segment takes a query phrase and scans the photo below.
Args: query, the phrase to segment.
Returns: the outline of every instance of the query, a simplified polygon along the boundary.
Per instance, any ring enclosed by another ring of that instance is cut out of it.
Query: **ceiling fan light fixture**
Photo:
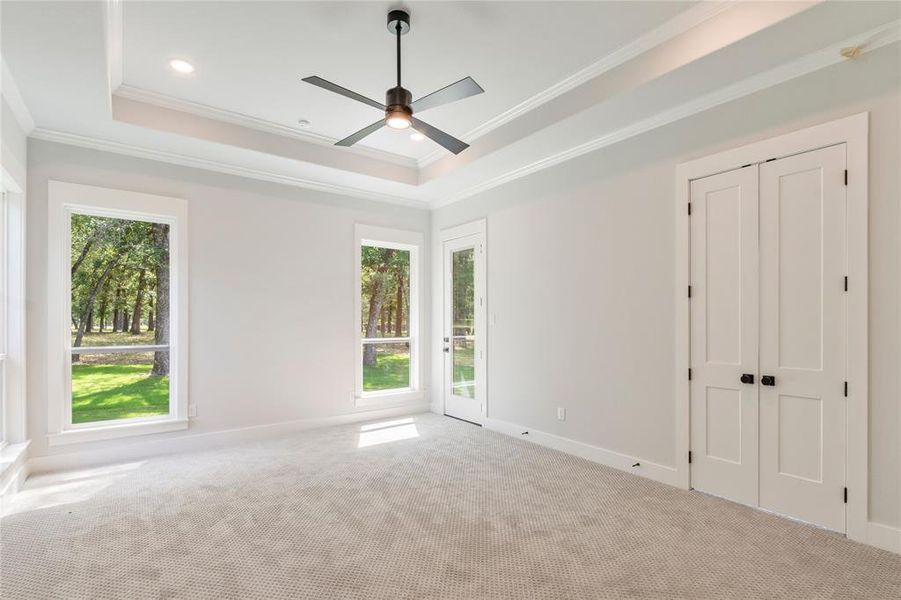
[[[404,114],[399,116],[392,116],[387,119],[387,125],[392,128],[397,129],[404,129],[410,127],[410,122],[408,118]]]
[[[387,126],[396,129],[405,129],[411,127],[411,117],[410,113],[402,108],[393,107],[386,110],[386,122]]]

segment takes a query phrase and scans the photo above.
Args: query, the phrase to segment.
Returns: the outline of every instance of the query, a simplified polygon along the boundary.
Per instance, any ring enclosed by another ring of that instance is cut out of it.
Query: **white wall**
[[[31,441],[30,458],[62,453],[89,452],[92,460],[104,454],[111,456],[137,444],[155,443],[238,428],[352,414],[353,408],[355,328],[359,320],[354,310],[354,223],[364,223],[423,232],[428,240],[430,215],[424,210],[365,201],[31,139],[28,156],[28,424]],[[188,200],[189,222],[190,334],[189,373],[191,402],[197,405],[197,415],[188,431],[50,448],[47,444],[46,282],[47,278],[47,180],[57,180],[179,197]],[[428,286],[423,286],[422,305],[429,306]],[[425,339],[423,361],[427,366],[429,345]],[[422,320],[421,331],[429,332],[428,320]],[[427,245],[422,262],[429,265]],[[427,371],[422,374],[428,387]]]
[[[489,331],[488,416],[664,465],[675,466],[674,365],[674,231],[675,167],[680,162],[862,111],[871,111],[870,190],[870,520],[901,526],[899,416],[899,271],[899,99],[899,45],[893,44],[853,62],[843,63],[579,158],[436,211],[432,217],[433,240],[441,229],[487,216]],[[439,399],[441,366],[435,361],[433,398]],[[556,406],[567,407],[567,421],[556,420]]]
[[[10,176],[15,180],[19,187],[24,188],[26,184],[25,172],[27,148],[27,140],[26,135],[14,115],[5,98],[0,97],[0,163]]]

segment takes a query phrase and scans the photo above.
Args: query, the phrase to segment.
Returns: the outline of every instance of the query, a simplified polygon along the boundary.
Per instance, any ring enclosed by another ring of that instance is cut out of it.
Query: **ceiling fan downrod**
[[[410,15],[404,10],[393,10],[388,13],[387,22],[388,30],[396,35],[396,58],[397,86],[386,91],[386,122],[389,127],[398,128],[410,127],[410,118],[414,114],[411,107],[412,101],[412,93],[401,86],[401,37],[410,31]]]

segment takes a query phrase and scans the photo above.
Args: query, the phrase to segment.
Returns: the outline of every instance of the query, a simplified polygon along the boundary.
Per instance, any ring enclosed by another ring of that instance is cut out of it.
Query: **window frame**
[[[185,429],[188,425],[188,373],[187,368],[188,342],[187,209],[184,201],[176,198],[50,180],[48,194],[48,363],[48,441],[50,445],[74,443]],[[169,413],[164,416],[128,418],[77,424],[72,424],[71,395],[71,330],[69,326],[71,313],[71,218],[73,214],[169,224],[170,312],[168,352],[170,356],[169,393]]]
[[[0,167],[0,193],[5,194],[2,202],[3,218],[0,227],[0,267],[4,283],[0,305],[0,317],[3,321],[0,331],[3,345],[1,350],[5,355],[0,365],[3,370],[0,414],[0,476],[23,456],[29,444],[26,428],[25,367],[26,352],[25,317],[26,312],[25,295],[25,220],[26,206],[24,189],[1,164]]]
[[[354,403],[356,407],[367,407],[420,401],[424,396],[422,388],[421,333],[421,256],[423,245],[423,234],[418,232],[357,224],[355,228],[354,277],[355,282],[354,319],[355,342],[354,363],[355,382],[354,391]],[[364,246],[395,249],[410,252],[408,327],[407,337],[364,338],[361,329],[362,301],[362,250]],[[363,343],[388,343],[408,340],[410,348],[410,386],[403,388],[366,392],[363,388]]]
[[[8,348],[9,344],[8,311],[9,298],[8,255],[6,240],[10,239],[8,222],[7,195],[6,190],[0,185],[0,451],[8,445],[7,424],[7,414],[6,369]]]

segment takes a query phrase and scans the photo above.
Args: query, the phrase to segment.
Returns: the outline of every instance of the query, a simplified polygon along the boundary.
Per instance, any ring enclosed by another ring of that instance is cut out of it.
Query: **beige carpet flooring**
[[[295,599],[560,598],[826,598],[901,599],[901,556],[853,543],[838,535],[693,492],[683,491],[447,418],[421,415],[390,425],[351,425],[302,433],[258,443],[84,471],[31,478],[0,525],[0,586],[3,598],[202,599]]]

